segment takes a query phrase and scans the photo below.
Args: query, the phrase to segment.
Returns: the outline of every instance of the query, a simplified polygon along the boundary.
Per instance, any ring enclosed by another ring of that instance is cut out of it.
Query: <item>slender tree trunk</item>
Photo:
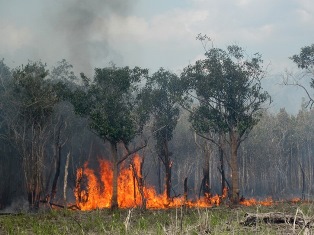
[[[205,160],[204,158],[203,176],[202,185],[203,191],[203,195],[205,196],[209,196],[210,192],[210,188],[209,175],[210,175],[209,168],[210,154],[210,150],[208,145],[209,144],[205,142],[204,151]]]
[[[233,130],[230,134],[231,146],[231,159],[230,163],[232,175],[232,191],[231,200],[233,204],[238,204],[239,200],[239,196],[240,192],[239,187],[239,178],[238,159],[237,153],[238,149],[238,136],[237,132]]]
[[[111,203],[111,209],[117,209],[118,207],[118,161],[117,144],[115,143],[110,143],[111,147],[112,156],[113,160],[113,187]]]
[[[161,160],[162,159],[158,158],[158,169],[157,173],[158,179],[158,188],[159,194],[162,194],[163,189],[162,186],[161,171]]]
[[[224,158],[222,138],[220,136],[219,152],[220,167],[221,179],[221,195],[223,195],[225,187],[226,187],[225,180],[226,182],[224,167]]]
[[[184,200],[186,203],[187,200],[188,192],[187,179],[188,179],[187,176],[184,180]]]
[[[132,167],[134,179],[134,200],[136,205],[136,182],[138,187],[138,188],[141,198],[142,203],[141,207],[142,209],[146,209],[146,200],[144,190],[144,181],[142,172],[143,170],[143,166],[144,160],[143,158],[139,166],[139,169],[136,169],[135,165],[132,162]]]
[[[168,142],[166,139],[164,142],[164,161],[165,169],[166,177],[165,175],[166,187],[166,191],[167,199],[171,198],[170,197],[171,189],[171,175],[172,163],[170,159],[168,147]]]
[[[68,170],[69,165],[70,151],[67,155],[66,160],[64,174],[64,178],[63,191],[63,195],[64,205],[66,209],[67,200],[67,196],[66,192],[67,186]]]
[[[60,175],[61,161],[61,145],[57,144],[55,145],[56,159],[57,159],[56,166],[56,170],[55,175],[53,181],[52,187],[50,200],[53,200],[56,194],[57,190],[57,183]]]

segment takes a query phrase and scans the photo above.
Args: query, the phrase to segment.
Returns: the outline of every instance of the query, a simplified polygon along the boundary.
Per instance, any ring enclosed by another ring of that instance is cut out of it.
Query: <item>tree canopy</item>
[[[119,68],[115,66],[104,68],[96,68],[93,81],[82,75],[85,85],[74,91],[71,98],[77,113],[88,117],[90,121],[90,127],[103,139],[113,143],[117,143],[121,141],[127,145],[140,131],[141,127],[141,119],[135,111],[138,107],[137,102],[137,95],[140,82],[147,74],[147,70],[136,67],[132,69],[128,67]]]

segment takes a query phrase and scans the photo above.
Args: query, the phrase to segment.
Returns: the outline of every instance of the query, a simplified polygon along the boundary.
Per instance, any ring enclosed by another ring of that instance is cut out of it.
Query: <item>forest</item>
[[[4,58],[0,62],[0,138],[0,209],[4,209],[17,202],[26,203],[30,211],[37,210],[43,205],[76,205],[80,210],[80,204],[92,199],[86,171],[91,168],[95,177],[102,178],[100,167],[103,161],[109,162],[110,171],[104,175],[110,178],[111,187],[101,186],[98,190],[110,195],[108,207],[117,208],[121,206],[119,187],[122,183],[118,175],[126,168],[133,169],[133,173],[142,207],[149,206],[147,192],[142,188],[152,186],[156,193],[164,196],[169,201],[184,195],[186,200],[223,195],[227,189],[226,200],[235,205],[245,198],[265,198],[270,197],[274,200],[282,200],[297,197],[303,200],[312,198],[314,169],[314,112],[311,108],[313,101],[310,90],[305,90],[306,98],[296,115],[289,114],[283,106],[277,114],[268,110],[272,100],[262,86],[262,80],[267,76],[260,53],[248,57],[242,47],[231,45],[225,49],[211,48],[205,50],[205,58],[185,67],[180,75],[163,68],[154,72],[138,67],[118,67],[114,64],[104,68],[95,68],[93,77],[89,77],[83,73],[76,75],[70,62],[63,60],[51,67],[41,61],[32,61],[14,68],[9,68]],[[290,58],[304,75],[311,78],[311,88],[314,87],[314,45],[301,48],[300,53]],[[210,38],[199,34],[198,38],[202,43]],[[134,164],[135,156],[141,156],[140,164]],[[302,86],[298,82],[291,85]]]

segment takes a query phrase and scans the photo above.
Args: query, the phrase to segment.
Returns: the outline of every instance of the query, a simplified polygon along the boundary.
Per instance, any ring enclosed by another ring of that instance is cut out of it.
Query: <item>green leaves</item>
[[[52,114],[54,106],[59,100],[59,98],[50,80],[46,79],[49,73],[49,71],[45,69],[46,65],[40,62],[30,62],[25,66],[19,67],[13,71],[12,78],[12,94],[14,101],[15,105],[18,106],[20,118],[24,119],[30,123],[39,124],[46,122],[47,117],[48,117]]]
[[[261,57],[258,53],[251,58],[245,58],[243,49],[236,45],[227,46],[227,51],[217,48],[212,48],[206,51],[206,59],[197,61],[194,66],[188,66],[182,74],[181,79],[185,85],[185,90],[192,96],[195,94],[194,98],[198,101],[198,105],[193,112],[190,119],[194,128],[200,133],[217,132],[227,132],[237,127],[241,137],[255,125],[259,118],[258,113],[262,108],[263,103],[270,98],[267,92],[263,92],[261,86],[260,81],[263,77],[263,71],[261,67],[262,62]]]
[[[314,87],[314,44],[310,45],[312,46],[308,46],[301,48],[300,54],[298,55],[294,55],[291,57],[290,58],[300,69],[305,70],[307,75],[310,74],[311,78],[310,85],[313,89]],[[310,99],[310,101],[313,105],[313,100],[307,91],[307,93]]]
[[[81,75],[84,81],[84,84],[73,92],[70,99],[75,108],[77,114],[88,117],[90,120],[90,126],[100,137],[113,143],[117,143],[121,141],[127,144],[129,142],[134,138],[137,133],[141,131],[141,126],[139,123],[139,119],[137,110],[138,108],[137,98],[138,94],[138,86],[142,80],[147,74],[147,70],[136,67],[132,69],[125,67],[120,68],[113,65],[112,67],[102,68],[96,68],[94,77],[92,80],[88,79],[85,75]]]
[[[296,63],[299,68],[304,69],[309,69],[314,67],[314,44],[310,45],[312,46],[308,46],[301,48],[300,54],[298,55],[294,55],[291,57],[289,58],[295,63]]]

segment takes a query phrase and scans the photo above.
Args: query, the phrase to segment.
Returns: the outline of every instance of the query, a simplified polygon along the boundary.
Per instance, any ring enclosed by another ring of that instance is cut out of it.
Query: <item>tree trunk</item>
[[[37,165],[36,165],[33,173],[31,177],[31,181],[26,183],[28,184],[28,190],[27,195],[28,193],[29,210],[32,211],[37,211],[39,208],[39,204],[42,191],[41,182],[41,176],[38,172]]]
[[[187,200],[188,192],[187,179],[188,179],[187,176],[184,180],[184,200],[186,203]]]
[[[210,152],[209,146],[208,143],[205,142],[204,151],[205,160],[204,158],[203,176],[202,184],[203,194],[205,196],[209,196],[210,192],[210,188],[209,175],[210,175],[209,170]]]
[[[224,167],[224,160],[223,143],[224,145],[223,140],[223,138],[220,134],[219,139],[219,155],[220,165],[221,181],[221,195],[223,195],[225,187],[226,187],[225,182],[226,181]]]
[[[233,204],[238,204],[239,202],[239,192],[240,194],[239,185],[239,177],[238,160],[237,156],[238,146],[238,136],[237,132],[233,130],[230,134],[231,150],[231,159],[230,163],[232,175],[232,191],[231,200]]]
[[[158,169],[157,173],[158,179],[158,188],[159,194],[162,194],[163,190],[162,184],[161,173],[161,166],[162,168],[161,164],[161,160],[162,159],[158,158]]]
[[[70,155],[70,151],[67,155],[66,160],[64,172],[64,179],[63,190],[63,194],[64,206],[66,206],[67,202],[66,196],[67,196],[66,192],[67,186],[68,170],[69,164]]]
[[[166,176],[165,175],[166,190],[166,194],[168,200],[170,198],[171,188],[171,173],[172,163],[170,159],[168,147],[168,142],[166,139],[164,142],[164,160],[165,170]]]
[[[111,150],[113,162],[113,187],[111,203],[111,209],[117,209],[118,207],[118,161],[117,144],[115,143],[110,143],[111,147]]]
[[[143,170],[143,166],[144,160],[143,158],[139,166],[139,170],[138,168],[137,170],[133,162],[132,165],[132,167],[134,179],[134,200],[136,205],[136,182],[138,187],[138,188],[141,198],[142,204],[141,208],[144,209],[146,209],[146,200],[144,190],[144,181],[142,172]],[[138,170],[138,174],[137,172]]]
[[[57,144],[55,146],[55,152],[57,161],[56,164],[56,170],[55,175],[53,181],[52,187],[50,200],[53,200],[56,194],[57,190],[57,183],[60,175],[61,159],[61,145]]]

